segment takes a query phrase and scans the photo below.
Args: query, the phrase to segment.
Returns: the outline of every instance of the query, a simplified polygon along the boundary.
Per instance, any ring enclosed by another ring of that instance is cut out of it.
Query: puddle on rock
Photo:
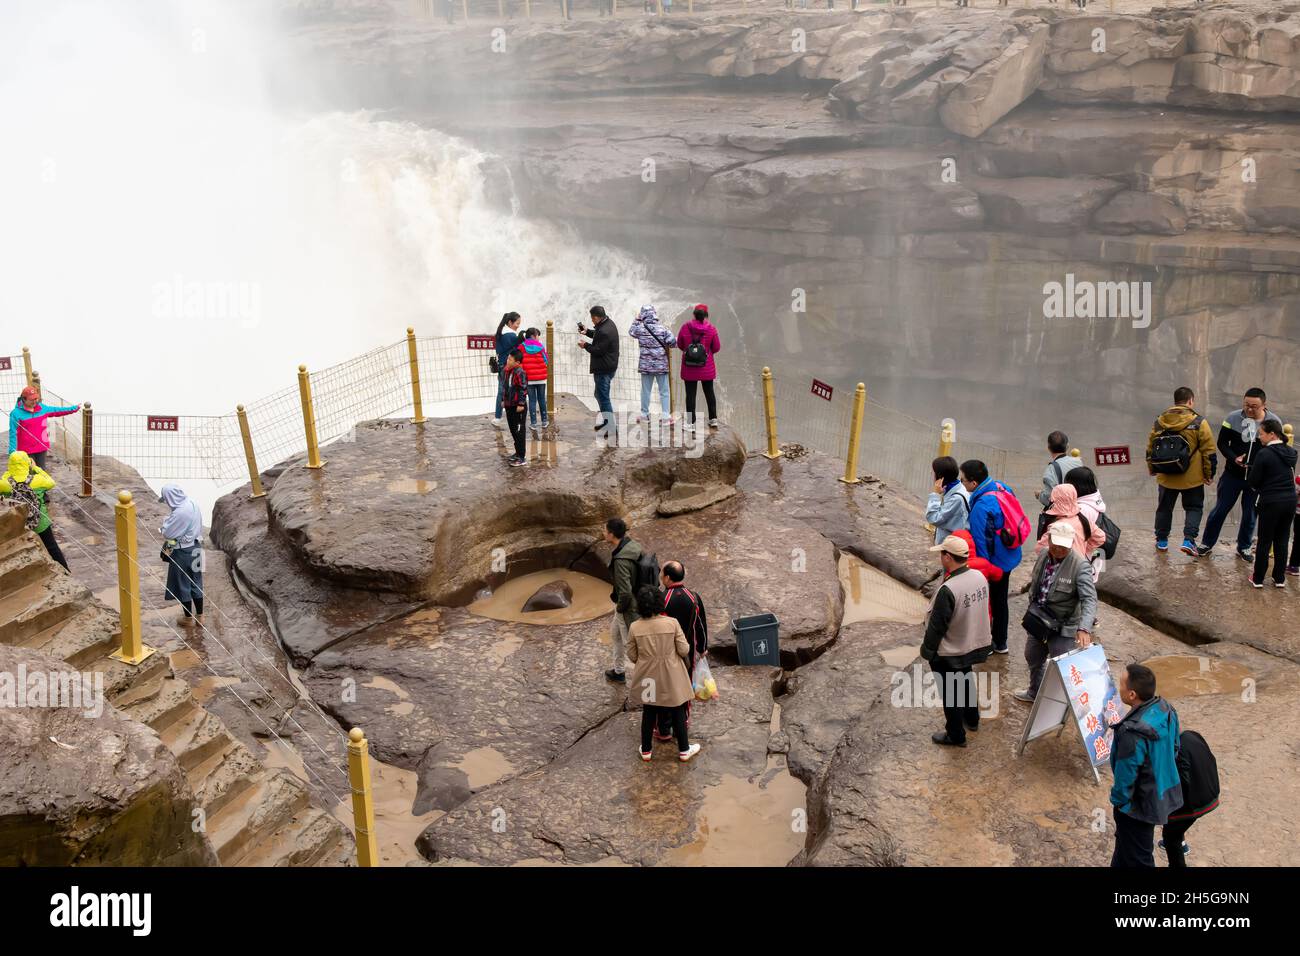
[[[555,465],[563,455],[567,454],[570,448],[569,443],[563,441],[534,436],[530,437],[529,446],[529,460],[531,464],[545,465]]]
[[[662,861],[663,865],[694,866],[784,866],[803,849],[806,834],[794,825],[806,810],[806,786],[789,773],[783,755],[770,755],[765,771],[751,780],[724,773],[720,782],[704,790],[702,803],[696,814],[696,837],[691,843],[669,850]]]
[[[388,491],[398,493],[415,494],[422,495],[430,493],[437,488],[437,482],[433,480],[417,479],[401,479],[390,482],[386,487]]]
[[[1225,694],[1239,694],[1242,689],[1242,681],[1252,677],[1251,672],[1241,664],[1215,657],[1186,655],[1166,655],[1149,659],[1143,662],[1155,672],[1157,695],[1168,698],[1202,695]]]
[[[880,651],[880,655],[886,664],[897,669],[902,669],[907,667],[919,657],[920,643],[919,638],[916,645],[904,645]]]
[[[910,588],[853,555],[844,553],[839,560],[838,570],[845,597],[842,625],[865,621],[888,621],[909,624],[923,623],[929,602],[921,593]]]
[[[467,608],[471,613],[496,620],[543,625],[559,625],[585,622],[610,613],[614,608],[609,599],[610,585],[602,580],[580,572],[562,569],[535,572],[506,581],[489,596],[471,603]],[[564,581],[572,588],[573,596],[569,607],[528,612],[521,611],[524,605],[541,586],[554,581]]]
[[[174,671],[190,669],[201,665],[202,661],[197,652],[189,648],[174,652],[169,655],[169,664]]]
[[[466,774],[469,787],[476,790],[496,783],[508,777],[513,771],[513,767],[503,755],[491,747],[482,747],[466,752],[454,766]]]
[[[201,705],[205,705],[220,688],[239,684],[241,680],[237,677],[230,677],[210,676],[202,679],[192,688],[192,695],[195,701]]]
[[[398,702],[387,705],[385,709],[390,714],[400,717],[409,716],[415,709],[414,703],[409,700],[409,694],[394,682],[381,676],[373,676],[369,682],[362,683],[362,687],[379,689],[390,693],[399,698]]]

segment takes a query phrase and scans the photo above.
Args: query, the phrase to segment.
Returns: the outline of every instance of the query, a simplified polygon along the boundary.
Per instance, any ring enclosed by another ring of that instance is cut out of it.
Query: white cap
[[[1075,539],[1075,531],[1072,525],[1065,521],[1057,521],[1050,526],[1048,530],[1050,543],[1059,546],[1073,546]]]

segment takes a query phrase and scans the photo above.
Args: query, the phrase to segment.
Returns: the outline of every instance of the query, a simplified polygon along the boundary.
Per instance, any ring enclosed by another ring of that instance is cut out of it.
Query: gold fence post
[[[938,450],[938,457],[944,457],[951,456],[955,439],[955,422],[951,419],[946,419],[942,422]]]
[[[524,0],[525,4],[525,12],[526,18],[531,18],[531,0]]]
[[[555,414],[554,369],[556,358],[554,347],[554,320],[548,319],[546,325],[546,348],[548,360],[546,389],[547,399],[547,414],[548,420],[553,418]]]
[[[468,0],[462,0],[463,19],[468,23],[469,15],[469,11]]]
[[[498,19],[504,19],[504,0],[498,0]]]
[[[855,390],[854,403],[849,440],[849,445],[845,465],[845,473],[840,479],[843,483],[851,484],[860,483],[857,474],[857,462],[861,430],[865,407],[866,395],[865,383],[859,382]]]
[[[109,655],[114,659],[132,666],[137,666],[155,653],[155,649],[143,644],[141,630],[141,603],[140,599],[136,523],[136,509],[131,492],[122,490],[118,495],[118,503],[114,506],[115,520],[121,643],[120,649]]]
[[[251,499],[261,498],[265,496],[256,462],[254,449],[246,413],[244,406],[240,403],[237,407],[237,415],[248,469],[252,490]]]
[[[79,497],[88,498],[93,495],[93,413],[91,404],[87,402],[82,405],[82,487]]]
[[[28,347],[22,346],[22,355],[24,363],[26,382],[27,387],[33,385],[33,375],[30,351]]]
[[[770,367],[763,367],[762,372],[762,388],[763,392],[767,442],[767,451],[764,456],[769,459],[779,458],[781,454],[778,443],[776,414],[774,394],[774,383]]]
[[[414,417],[412,421],[417,424],[427,421],[422,412],[422,403],[420,383],[417,344],[413,327],[407,327],[407,340],[411,377],[414,408]]]
[[[1283,431],[1286,438],[1286,443],[1290,446],[1294,444],[1294,428],[1292,424],[1288,423],[1283,425]]]
[[[305,365],[299,365],[298,376],[304,425],[308,450],[308,459],[305,467],[312,469],[319,469],[326,463],[320,459],[317,440],[316,425],[311,395],[309,374]]]
[[[1069,456],[1076,458],[1081,458],[1081,453],[1079,448],[1069,448]]]
[[[354,728],[349,731],[348,756],[349,777],[352,794],[354,824],[358,863],[359,867],[374,867],[380,865],[375,829],[375,823],[368,750],[368,743],[361,728]]]
[[[40,393],[42,388],[41,381],[41,377],[39,371],[33,371],[31,377],[31,385],[36,388],[37,392]]]

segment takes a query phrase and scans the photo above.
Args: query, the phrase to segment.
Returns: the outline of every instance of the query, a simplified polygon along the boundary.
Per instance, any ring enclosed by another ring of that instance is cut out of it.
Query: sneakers
[[[503,418],[493,418],[492,421],[493,426],[497,428],[505,428],[506,424]]]
[[[1275,588],[1282,589],[1286,588],[1286,583],[1284,579],[1280,581],[1274,581],[1273,583]]]
[[[1184,553],[1190,556],[1197,557],[1198,555],[1198,549],[1194,541],[1190,539],[1185,539],[1179,549]]]
[[[653,754],[650,752],[640,751],[640,757],[643,762],[651,762]]]
[[[1190,853],[1190,846],[1185,842],[1182,843],[1182,853],[1184,857]],[[1166,848],[1165,841],[1162,839],[1158,841],[1158,849],[1165,850]]]
[[[979,724],[977,723],[973,725],[967,721],[963,720],[963,724],[965,728],[968,733],[974,733],[978,732],[979,728]]]
[[[715,429],[720,428],[720,421],[716,418],[711,418],[708,423],[709,427]]]
[[[1036,697],[1027,690],[1029,689],[1023,689],[1013,693],[1013,699],[1021,703],[1032,704]]]
[[[1157,538],[1156,545],[1157,550],[1161,552],[1168,552],[1168,540],[1164,538]]]
[[[611,682],[620,683],[626,683],[626,677],[623,672],[612,669],[610,669],[605,672],[605,678]]]
[[[1009,648],[1005,647],[999,648],[995,646],[992,650],[992,654],[1005,655],[1009,654]]]
[[[1265,585],[1263,582],[1258,582],[1254,580],[1253,575],[1248,577],[1248,579],[1253,588],[1258,589],[1263,589]]]
[[[688,762],[701,751],[701,744],[695,743],[690,745],[686,751],[680,751],[678,755],[680,762]]]
[[[182,614],[178,619],[177,623],[184,627],[190,628],[194,627],[194,618],[188,614]]]
[[[550,422],[548,418],[543,418],[540,423],[540,427],[544,429],[549,428]]]
[[[510,467],[519,467],[527,465],[527,460],[516,456],[511,458],[507,461]]]
[[[1213,546],[1200,545],[1196,548],[1198,557],[1205,557],[1211,554],[1213,550]]]
[[[1289,565],[1286,569],[1286,574],[1293,576],[1300,576],[1300,566],[1294,565]]]
[[[931,738],[933,742],[941,746],[950,746],[964,748],[967,746],[966,741],[957,742],[952,740],[949,736],[946,731],[933,733]]]
[[[1244,561],[1249,562],[1254,562],[1254,555],[1249,551],[1244,551],[1238,548],[1236,551],[1237,556]]]

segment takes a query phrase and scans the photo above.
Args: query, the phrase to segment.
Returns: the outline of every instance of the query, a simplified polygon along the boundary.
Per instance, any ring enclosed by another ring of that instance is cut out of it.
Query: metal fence
[[[248,468],[237,415],[208,416],[120,414],[91,409],[93,454],[111,456],[153,479],[206,479],[228,485],[248,479]],[[408,338],[309,375],[319,444],[345,437],[358,422],[396,415],[412,408],[412,385]],[[771,364],[778,440],[824,453],[843,464],[849,452],[856,382],[822,381],[789,363]],[[923,421],[869,399],[864,404],[856,464],[857,474],[880,477],[923,502],[933,483],[929,464],[939,451],[941,424]],[[493,353],[490,336],[416,337],[415,341],[423,403],[432,412],[441,403],[481,401],[484,415],[490,411],[498,383],[487,364]],[[260,469],[304,455],[307,447],[299,388],[291,385],[245,406],[253,448]],[[765,448],[766,429],[760,364],[741,364],[734,358],[720,363],[717,387],[720,415],[752,450]],[[1143,462],[1143,436],[1135,436],[1130,464],[1098,466],[1092,449],[1079,449],[1086,464],[1094,467],[1111,515],[1122,525],[1149,526],[1154,506],[1154,489]],[[1032,514],[1046,464],[1046,452],[1012,450],[964,439],[959,418],[951,454],[959,460],[976,457],[987,463],[990,473],[1011,485]],[[593,392],[587,354],[578,348],[583,336],[573,331],[553,331],[551,357],[555,391],[576,394],[591,404]],[[639,411],[641,390],[638,344],[623,332],[620,361],[610,396],[617,408]],[[69,462],[81,460],[84,413],[49,420],[52,447]],[[28,378],[22,355],[0,362],[0,400],[12,402]],[[678,358],[671,378],[672,406],[679,415],[686,405]],[[51,405],[68,403],[42,381],[43,396]],[[704,416],[704,396],[700,394],[698,412]]]

